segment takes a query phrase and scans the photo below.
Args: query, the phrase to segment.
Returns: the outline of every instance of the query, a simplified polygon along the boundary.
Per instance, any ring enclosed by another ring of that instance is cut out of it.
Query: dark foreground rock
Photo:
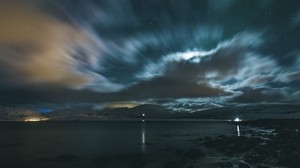
[[[224,154],[228,157],[236,157],[242,159],[240,164],[237,166],[243,168],[253,167],[257,167],[264,168],[268,166],[282,166],[292,168],[298,168],[300,164],[300,131],[299,133],[300,121],[298,120],[257,120],[259,121],[254,121],[242,123],[248,125],[274,129],[272,133],[268,134],[264,134],[246,137],[244,136],[220,136],[214,139],[210,138],[196,139],[195,142],[199,143],[207,148],[213,149]],[[229,162],[219,163],[219,167],[231,167],[234,165]]]
[[[197,149],[189,149],[188,151],[183,154],[183,156],[192,160],[194,160],[201,159],[205,157],[205,155],[201,150]]]
[[[215,139],[206,141],[205,141],[202,143],[205,147],[210,148],[212,148],[216,150],[226,154],[227,156],[231,156],[231,157],[250,151],[261,143],[263,142],[263,140],[259,138],[249,138],[241,136],[241,137],[234,136],[230,137],[224,136],[220,136]]]
[[[177,162],[173,161],[169,161],[165,163],[167,164],[164,165],[164,168],[179,168],[182,166]]]

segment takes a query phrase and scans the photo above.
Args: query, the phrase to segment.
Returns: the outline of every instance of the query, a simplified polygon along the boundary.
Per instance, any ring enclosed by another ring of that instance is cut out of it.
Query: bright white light
[[[143,117],[145,117],[145,114],[142,114]]]
[[[49,120],[46,118],[42,118],[34,117],[32,118],[27,118],[23,121],[28,122],[36,122]]]
[[[237,118],[234,119],[234,122],[238,122],[243,121],[241,119],[237,117]]]

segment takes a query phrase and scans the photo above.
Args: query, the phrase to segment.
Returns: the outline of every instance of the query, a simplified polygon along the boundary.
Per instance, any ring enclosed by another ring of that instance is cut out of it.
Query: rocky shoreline
[[[267,133],[265,132],[247,132],[239,136],[227,136],[221,135],[215,138],[206,137],[193,140],[193,142],[209,149],[212,149],[225,155],[222,162],[217,163],[217,167],[224,168],[238,167],[239,168],[248,168],[252,167],[257,168],[280,167],[298,168],[300,164],[300,134],[299,130],[300,124],[300,120],[296,120],[292,119],[288,120],[271,119],[269,120],[260,120],[242,122],[238,124],[245,126],[260,127],[263,129],[271,129],[272,131]]]

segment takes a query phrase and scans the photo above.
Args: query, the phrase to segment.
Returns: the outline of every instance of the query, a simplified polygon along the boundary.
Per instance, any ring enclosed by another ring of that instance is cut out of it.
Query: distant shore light
[[[241,119],[237,117],[237,118],[234,119],[234,122],[241,122],[242,120]]]
[[[33,122],[46,121],[49,119],[45,118],[31,117],[33,118],[27,118],[23,121],[28,122]]]

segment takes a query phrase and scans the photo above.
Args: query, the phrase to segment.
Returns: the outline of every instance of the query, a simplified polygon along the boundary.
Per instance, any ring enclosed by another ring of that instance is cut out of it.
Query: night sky
[[[46,104],[74,105],[83,104],[91,104],[97,106],[105,104],[141,104],[146,103],[159,104],[176,109],[191,109],[206,104],[218,106],[265,103],[285,103],[300,104],[300,0],[294,0],[164,0],[6,0],[0,0],[0,104],[42,106]]]

